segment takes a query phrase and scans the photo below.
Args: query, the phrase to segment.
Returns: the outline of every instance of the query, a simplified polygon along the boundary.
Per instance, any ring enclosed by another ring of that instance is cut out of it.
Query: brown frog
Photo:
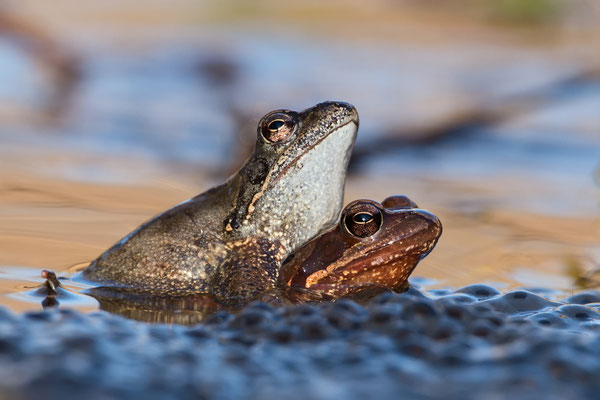
[[[255,151],[244,166],[225,183],[184,202],[146,222],[93,261],[82,274],[83,278],[110,286],[145,290],[165,294],[193,294],[206,293],[222,304],[243,304],[276,287],[281,262],[300,246],[334,224],[341,210],[346,170],[358,127],[358,114],[352,105],[341,102],[325,102],[301,112],[278,110],[269,113],[259,122]]]
[[[438,218],[429,212],[418,208],[416,204],[404,196],[391,196],[384,200],[381,204],[371,200],[357,200],[347,205],[343,211],[338,225],[334,228],[304,245],[285,261],[280,275],[279,284],[286,292],[286,296],[297,301],[323,299],[331,299],[355,294],[367,289],[380,288],[398,290],[407,287],[407,279],[418,263],[422,259],[434,248],[442,232],[442,227]]]

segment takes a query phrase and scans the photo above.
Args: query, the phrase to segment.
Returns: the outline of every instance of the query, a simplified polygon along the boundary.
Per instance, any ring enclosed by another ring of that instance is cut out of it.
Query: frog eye
[[[291,139],[297,128],[298,124],[297,118],[290,112],[275,111],[266,115],[261,122],[261,134],[266,141],[270,143],[284,143]]]
[[[381,210],[374,202],[363,200],[358,200],[348,205],[344,211],[342,217],[341,222],[345,231],[354,236],[360,238],[365,238],[373,235],[379,231],[382,225],[383,218]]]

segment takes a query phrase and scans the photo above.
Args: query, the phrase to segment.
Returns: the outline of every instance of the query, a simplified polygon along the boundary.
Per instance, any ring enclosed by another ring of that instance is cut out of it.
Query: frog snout
[[[426,210],[420,209],[413,209],[406,212],[410,213],[412,218],[418,221],[418,226],[420,227],[418,235],[420,241],[427,242],[434,242],[438,240],[442,233],[442,226],[441,222],[437,216],[430,212]]]
[[[353,122],[358,126],[359,122],[359,118],[358,113],[356,109],[352,104],[340,101],[329,101],[318,104],[315,108],[321,112],[326,115],[330,115],[335,116],[337,120],[341,123],[344,121]]]

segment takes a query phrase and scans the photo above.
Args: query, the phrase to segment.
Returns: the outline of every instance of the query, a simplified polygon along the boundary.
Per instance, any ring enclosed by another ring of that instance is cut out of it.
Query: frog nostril
[[[417,235],[421,238],[426,241],[432,240],[437,241],[442,233],[442,226],[440,221],[437,216],[423,209],[412,209],[408,210],[394,210],[394,215],[403,216],[403,224],[410,227],[413,234]]]
[[[438,217],[431,213],[431,212],[421,209],[416,209],[411,211],[417,214],[431,225],[435,226],[439,226],[441,229],[441,223]]]
[[[316,107],[321,110],[326,112],[328,114],[336,115],[336,118],[340,121],[344,121],[348,122],[353,121],[357,126],[359,123],[359,118],[358,113],[356,109],[352,104],[340,101],[329,101],[318,104]]]

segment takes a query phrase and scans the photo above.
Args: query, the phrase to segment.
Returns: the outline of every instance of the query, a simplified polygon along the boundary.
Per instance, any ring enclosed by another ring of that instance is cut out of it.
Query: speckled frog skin
[[[433,249],[442,233],[442,225],[436,216],[427,211],[417,208],[416,204],[405,196],[390,196],[381,203],[370,200],[356,200],[346,206],[336,227],[305,244],[286,260],[282,268],[279,285],[286,290],[287,297],[296,301],[324,299],[333,299],[358,293],[364,290],[381,289],[397,290],[407,286],[407,279],[421,259]]]
[[[240,170],[225,183],[184,202],[146,222],[92,262],[82,274],[84,278],[112,286],[129,287],[167,293],[208,293],[219,302],[227,304],[244,303],[276,287],[281,262],[298,247],[335,223],[341,210],[346,170],[358,127],[358,114],[352,105],[340,102],[325,102],[301,112],[276,110],[263,117],[258,126],[258,136],[254,153]]]
[[[407,197],[397,195],[386,198],[381,204],[371,200],[359,200],[349,203],[342,213],[337,226],[311,240],[297,250],[284,261],[278,279],[277,287],[262,293],[259,299],[275,305],[332,300],[347,297],[357,300],[366,300],[384,291],[403,291],[409,288],[407,279],[420,261],[433,249],[442,233],[441,223],[435,215],[421,209]],[[219,310],[238,311],[245,303],[229,304],[217,302],[208,294],[163,294],[113,286],[92,288],[84,292],[99,301],[101,309],[135,319],[150,322],[195,324]],[[48,279],[43,288],[59,286],[59,281]],[[56,276],[44,270],[44,276]]]

